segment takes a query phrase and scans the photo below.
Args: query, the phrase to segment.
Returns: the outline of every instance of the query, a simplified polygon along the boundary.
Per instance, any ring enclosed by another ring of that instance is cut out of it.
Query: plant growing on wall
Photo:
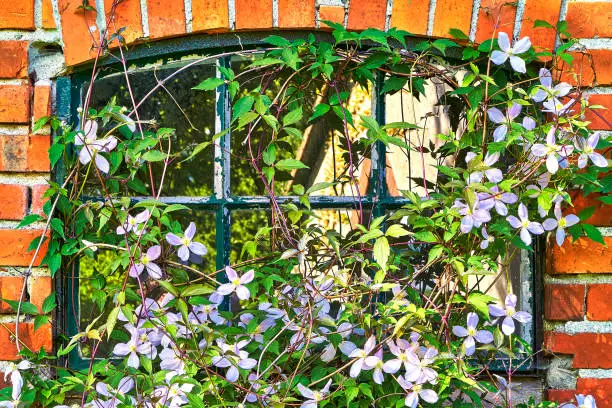
[[[6,369],[13,388],[4,394],[2,406],[175,407],[269,406],[274,407],[385,407],[513,405],[512,375],[533,353],[516,329],[533,318],[519,307],[515,293],[498,300],[475,288],[473,281],[489,274],[507,280],[508,265],[519,250],[531,251],[535,238],[553,232],[557,244],[584,235],[601,242],[599,230],[562,211],[571,200],[566,190],[578,186],[586,192],[609,192],[608,162],[600,152],[610,145],[581,119],[588,105],[569,84],[554,82],[551,68],[560,60],[568,62],[570,40],[555,53],[535,53],[527,37],[512,43],[506,33],[476,46],[455,32],[462,45],[446,39],[423,41],[407,52],[406,33],[398,30],[349,32],[332,23],[334,42],[317,42],[313,36],[292,41],[271,35],[264,55],[249,62],[243,72],[220,66],[221,77],[202,78],[195,92],[228,88],[233,112],[228,129],[192,147],[174,149],[182,135],[138,115],[139,100],[121,108],[111,99],[103,109],[93,109],[86,98],[77,127],[48,117],[36,125],[50,124],[58,135],[49,152],[52,164],[64,174],[61,184],[51,183],[44,217],[30,216],[20,225],[43,221],[52,233],[44,262],[53,273],[70,273],[82,257],[104,256],[108,267],[92,276],[101,313],[52,354],[22,348],[23,361]],[[198,226],[187,216],[177,219],[188,207],[161,200],[170,167],[199,159],[201,152],[230,135],[242,135],[248,163],[270,199],[270,226],[248,225],[267,239],[248,242],[243,251],[247,259],[218,271],[201,262],[208,249],[198,237]],[[453,130],[436,136],[438,144],[424,145],[421,124],[408,120],[384,124],[369,116],[352,114],[348,86],[374,90],[378,97],[406,91],[418,99],[432,80],[449,86],[445,96],[455,106]],[[421,156],[422,175],[412,177],[422,193],[403,191],[406,203],[391,214],[375,214],[376,202],[366,204],[357,177],[363,158],[385,146],[394,146]],[[278,200],[277,185],[306,166],[296,154],[308,126],[329,117],[341,142],[345,173],[306,189],[300,184],[285,185],[293,200]],[[318,216],[309,203],[314,192],[338,188],[352,196],[356,216],[346,234],[312,222]],[[20,314],[31,316],[38,325],[48,322],[55,300],[50,297],[41,310],[24,301],[13,304]],[[91,356],[89,368],[79,371],[62,365],[60,359],[86,344]],[[501,355],[509,358],[503,375],[491,373],[491,364]],[[425,156],[433,157],[439,177],[433,181],[427,177]],[[84,200],[83,190],[101,192],[102,200]],[[551,58],[547,68],[531,64],[544,57]],[[147,189],[147,199],[132,199]],[[257,80],[241,81],[246,72]]]

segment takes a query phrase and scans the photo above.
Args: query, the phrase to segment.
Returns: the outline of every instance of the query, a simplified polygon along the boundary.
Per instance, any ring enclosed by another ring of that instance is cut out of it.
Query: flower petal
[[[502,332],[507,335],[510,335],[514,333],[515,329],[515,325],[513,319],[510,317],[505,317],[502,323]]]
[[[468,332],[467,329],[461,326],[453,326],[452,331],[455,336],[460,337],[464,337],[468,336]]]
[[[525,73],[526,71],[526,67],[525,63],[523,59],[517,56],[512,55],[511,57],[510,55],[510,63],[515,72],[521,73]]]
[[[176,235],[172,233],[167,233],[166,236],[166,241],[171,245],[177,246],[178,245],[182,245],[182,240]]]
[[[507,52],[510,48],[510,40],[508,35],[504,32],[500,31],[498,34],[498,44],[501,50],[505,51]]]
[[[505,118],[502,112],[497,108],[491,108],[487,110],[487,114],[490,120],[495,123],[498,124],[503,123],[505,122]]]

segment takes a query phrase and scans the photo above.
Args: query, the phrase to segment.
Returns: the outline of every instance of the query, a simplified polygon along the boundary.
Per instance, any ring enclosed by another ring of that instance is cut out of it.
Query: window
[[[335,115],[326,115],[311,123],[306,122],[313,112],[304,112],[304,119],[294,127],[305,130],[301,138],[288,138],[282,143],[288,143],[308,169],[297,169],[288,177],[275,179],[274,192],[280,203],[299,205],[301,190],[315,189],[310,199],[314,215],[306,222],[319,224],[343,234],[353,228],[356,223],[367,224],[371,218],[393,213],[407,202],[402,190],[424,194],[423,183],[435,181],[438,176],[435,165],[440,163],[428,153],[430,143],[436,144],[436,134],[459,129],[461,122],[446,99],[447,85],[433,81],[427,88],[427,98],[417,99],[408,89],[383,97],[379,97],[381,80],[367,89],[353,83],[344,83],[339,86],[342,99],[346,97],[356,125],[350,132],[351,147],[338,137],[335,130],[345,125]],[[270,200],[247,158],[251,149],[260,149],[267,135],[255,134],[256,147],[243,144],[244,134],[238,131],[222,136],[192,160],[181,161],[189,156],[188,150],[167,175],[161,199],[168,204],[182,204],[190,207],[190,214],[184,213],[181,224],[185,228],[189,219],[197,224],[197,239],[208,247],[208,251],[203,260],[203,268],[219,270],[226,265],[244,261],[255,249],[272,249],[274,229],[268,236],[256,236],[257,228],[270,223]],[[176,129],[174,152],[211,139],[228,127],[231,115],[227,87],[222,87],[214,91],[191,90],[205,78],[218,74],[218,67],[231,67],[236,72],[243,72],[242,81],[262,81],[256,74],[245,72],[251,57],[222,57],[217,60],[193,64],[194,58],[181,59],[179,55],[175,61],[158,62],[139,59],[129,74],[129,82],[136,101],[140,100],[161,80],[171,78],[156,90],[138,109],[141,118],[156,121],[159,126]],[[99,293],[114,285],[121,285],[122,271],[104,280],[97,272],[109,267],[102,251],[93,259],[82,257],[78,270],[64,272],[62,285],[65,289],[67,319],[65,326],[70,334],[75,334],[106,308]],[[395,146],[386,149],[384,145],[358,146],[357,142],[365,128],[359,124],[359,115],[375,117],[379,123],[404,120],[416,122],[425,129],[419,132],[405,131],[406,144],[423,147],[422,152],[411,151]],[[131,107],[125,76],[119,67],[107,65],[96,81],[91,98],[91,107],[101,107],[114,97],[117,105]],[[534,280],[532,257],[525,252],[510,268],[509,280],[524,309],[532,311]],[[58,80],[58,114],[68,113],[81,106],[90,76],[87,72]],[[311,82],[308,87],[317,91],[305,93],[303,97],[312,99],[308,106],[316,106],[316,100],[332,90]],[[77,367],[86,363],[92,351],[83,347],[71,355],[71,363]],[[482,280],[473,283],[489,290],[505,292],[508,282]],[[144,175],[136,182],[144,197],[130,197],[136,201],[145,197],[150,187],[150,180]],[[282,78],[269,78],[270,95],[274,95]],[[534,327],[522,326],[524,338],[534,339]],[[417,248],[408,248],[414,255],[414,264],[424,263]],[[347,149],[354,149],[356,162],[351,166],[346,156]],[[350,170],[356,174],[357,186],[348,183]],[[101,193],[86,187],[84,193],[94,198]],[[153,174],[159,174],[161,168],[153,166]],[[437,114],[424,117],[432,108]],[[426,275],[421,285],[429,284]],[[531,369],[531,361],[522,368]]]

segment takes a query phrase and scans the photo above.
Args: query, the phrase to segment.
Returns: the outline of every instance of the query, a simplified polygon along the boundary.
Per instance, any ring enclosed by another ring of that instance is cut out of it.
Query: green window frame
[[[209,196],[164,196],[159,199],[168,204],[183,204],[197,211],[205,211],[215,214],[216,268],[220,270],[230,263],[230,247],[232,215],[235,211],[244,210],[256,211],[269,209],[270,199],[264,196],[239,196],[231,194],[230,183],[232,167],[229,153],[231,136],[228,132],[222,136],[214,148],[214,171],[213,194]],[[263,40],[269,33],[242,34],[240,39],[233,35],[203,36],[180,40],[173,40],[137,47],[130,51],[129,65],[140,69],[152,63],[159,65],[160,58],[164,63],[178,61],[184,56],[205,53],[210,55],[248,47],[255,48],[264,44]],[[538,241],[530,254],[522,250],[519,289],[522,310],[528,310],[534,315],[533,324],[520,326],[521,334],[535,350],[535,344],[540,344],[541,306],[533,300],[542,290],[538,280],[542,257],[536,256],[542,253],[542,241]],[[367,194],[361,197],[362,205],[372,207],[373,217],[378,217],[409,202],[406,198],[389,195],[387,191],[385,145],[379,142],[373,147],[370,159],[372,164]],[[91,67],[86,67],[70,75],[59,77],[56,82],[56,108],[54,113],[61,119],[75,125],[79,120],[76,108],[80,106],[82,90],[91,78]],[[79,290],[78,271],[75,275],[61,271],[56,281],[56,291],[62,300],[58,308],[57,317],[59,325],[69,337],[79,332]],[[215,134],[224,130],[230,125],[231,109],[227,86],[222,86],[216,92]],[[355,198],[348,196],[310,196],[312,210],[345,209],[355,209]],[[372,92],[372,116],[381,124],[385,123],[385,97],[378,97],[382,88],[383,77],[379,76]],[[89,367],[90,359],[81,355],[77,347],[68,355],[68,363],[71,368],[78,369]],[[538,364],[532,359],[522,361],[514,361],[512,365],[522,372],[533,372]],[[277,196],[278,203],[299,202],[298,196]],[[215,67],[230,65],[232,57],[220,57]],[[500,358],[493,366],[501,370],[505,369],[507,361]],[[289,38],[305,37],[305,33],[282,33]],[[115,61],[100,61],[99,66],[119,66]],[[55,178],[61,181],[63,174],[61,167],[55,173]],[[327,34],[316,33],[321,39],[330,38]],[[217,68],[217,78],[222,76]]]

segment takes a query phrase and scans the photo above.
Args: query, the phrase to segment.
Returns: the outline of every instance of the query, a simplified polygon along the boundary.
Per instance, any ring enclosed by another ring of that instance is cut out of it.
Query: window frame
[[[183,204],[196,211],[207,211],[215,215],[216,267],[219,271],[230,263],[231,213],[238,210],[268,210],[271,202],[266,196],[233,196],[230,188],[231,166],[231,156],[222,152],[229,151],[231,135],[228,130],[214,146],[214,162],[213,196],[160,196],[160,201],[169,204]],[[241,38],[229,34],[214,36],[200,35],[193,38],[174,39],[135,47],[127,58],[131,69],[141,69],[153,63],[160,65],[183,62],[183,58],[191,56],[200,57],[205,53],[211,55],[248,48],[253,49],[266,44],[263,40],[269,33],[241,33]],[[520,286],[520,305],[522,309],[528,308],[533,314],[532,324],[520,326],[521,337],[529,339],[534,351],[537,344],[541,344],[542,307],[535,300],[542,292],[542,284],[538,281],[544,253],[541,248],[543,240],[535,240],[534,252],[521,251]],[[388,195],[386,179],[386,155],[384,143],[375,142],[370,158],[372,163],[367,195],[361,196],[362,204],[372,207],[372,217],[384,216],[387,211],[399,208],[410,201],[406,198]],[[60,270],[56,277],[56,291],[60,299],[55,320],[68,336],[77,335],[79,326],[79,289],[78,263],[75,271]],[[91,79],[91,63],[71,74],[57,78],[55,114],[61,119],[74,124],[79,122],[77,107],[81,106],[83,88]],[[227,86],[223,85],[216,90],[215,134],[224,131],[231,123],[231,109]],[[354,198],[349,196],[310,196],[311,209],[356,209]],[[372,116],[381,124],[386,123],[385,96],[379,97],[384,78],[378,74],[372,93]],[[82,356],[78,347],[69,353],[67,360],[70,367],[74,369],[89,368],[90,359]],[[538,366],[539,357],[516,362],[512,366],[521,365],[517,372],[532,373]],[[232,56],[205,63],[215,64],[217,77],[221,76],[218,66],[230,67]],[[288,39],[305,38],[312,32],[282,32]],[[278,196],[277,201],[282,204],[288,202],[300,203],[298,196]],[[55,179],[61,182],[65,176],[65,170],[60,162],[54,174]],[[507,359],[497,359],[491,366],[495,369],[504,370],[507,365]],[[98,66],[120,67],[119,63],[108,58],[98,62]],[[313,34],[321,40],[331,40],[331,34],[318,32]],[[96,80],[117,72],[101,73]],[[147,197],[133,197],[133,204]]]

